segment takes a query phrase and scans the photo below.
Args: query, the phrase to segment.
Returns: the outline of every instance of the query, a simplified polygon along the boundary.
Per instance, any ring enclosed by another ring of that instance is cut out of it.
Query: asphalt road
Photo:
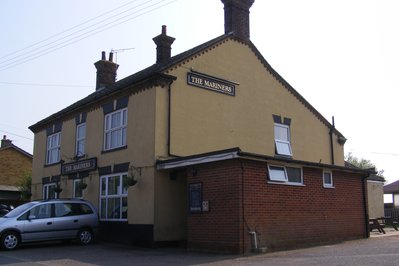
[[[114,265],[118,266],[129,265],[274,265],[373,265],[399,265],[399,234],[345,242],[339,244],[287,251],[244,256],[189,252],[182,249],[165,248],[153,249],[147,249],[108,243],[98,243],[88,246],[82,246],[75,244],[68,244],[52,243],[31,245],[22,247],[14,251],[0,251],[0,265],[58,265],[63,266],[68,265]]]

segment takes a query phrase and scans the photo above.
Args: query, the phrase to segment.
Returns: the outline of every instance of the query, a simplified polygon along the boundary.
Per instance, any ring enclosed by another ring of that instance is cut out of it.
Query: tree
[[[377,175],[383,177],[384,170],[377,170],[377,169],[374,163],[373,163],[369,160],[362,158],[360,158],[360,159],[356,157],[350,152],[345,156],[345,161],[357,167],[362,169],[366,169],[375,168],[375,170],[377,173]]]
[[[27,173],[25,173],[23,177],[18,184],[18,188],[21,193],[21,199],[24,200],[30,200],[32,194],[31,192],[32,180],[31,173],[29,172]]]

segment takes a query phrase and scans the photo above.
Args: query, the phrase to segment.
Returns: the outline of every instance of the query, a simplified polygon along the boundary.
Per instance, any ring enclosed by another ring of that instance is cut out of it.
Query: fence
[[[384,211],[384,216],[386,217],[390,217],[394,220],[398,221],[399,217],[399,208],[385,208]]]

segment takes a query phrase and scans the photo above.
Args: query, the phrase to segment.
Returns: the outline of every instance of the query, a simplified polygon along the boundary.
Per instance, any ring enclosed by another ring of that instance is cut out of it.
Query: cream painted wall
[[[83,111],[87,111],[86,130],[86,150],[87,158],[97,157],[98,167],[108,166],[121,163],[130,162],[130,166],[133,166],[140,170],[139,183],[134,187],[129,188],[128,195],[129,195],[128,216],[129,223],[148,224],[154,224],[154,172],[155,118],[155,88],[153,89],[143,90],[129,96],[128,112],[127,143],[127,149],[120,150],[112,152],[103,153],[104,119],[103,111],[100,104]],[[38,199],[42,198],[42,177],[60,175],[61,168],[61,164],[45,167],[46,142],[47,138],[45,128],[35,134],[35,143],[33,169],[32,178],[33,186],[33,198]],[[69,118],[63,121],[61,136],[61,157],[66,163],[71,162],[75,152],[75,138],[76,130],[75,117],[76,113]],[[99,205],[99,177],[97,171],[92,171],[89,177],[84,179],[89,185],[84,191],[84,197],[92,202],[98,207]],[[61,186],[63,190],[60,195],[62,197],[72,197],[73,189],[73,180],[68,180],[67,176],[61,176]],[[113,101],[123,96],[121,95],[108,101]]]
[[[183,63],[176,68],[170,70],[166,73],[179,77],[172,85],[171,128],[171,153],[182,156],[229,148],[238,146],[244,151],[268,155],[275,155],[273,123],[272,113],[278,115],[292,119],[291,128],[291,141],[293,152],[293,159],[331,164],[329,129],[293,95],[285,88],[269,73],[249,47],[244,44],[229,40],[224,43],[194,58]],[[190,69],[223,79],[239,83],[236,87],[236,96],[233,97],[192,86],[187,85],[186,76]],[[337,165],[343,165],[344,160],[343,147],[338,144],[335,137],[335,160]],[[163,149],[157,146],[158,152]]]
[[[156,182],[155,191],[156,196],[155,199],[155,214],[154,233],[155,241],[185,240],[187,237],[187,179],[184,171],[176,174],[175,179],[170,179],[168,172],[157,172],[155,178]]]
[[[383,217],[384,215],[384,200],[383,183],[379,182],[372,181],[368,181],[367,183],[367,187],[368,207],[369,217],[372,218]]]
[[[329,129],[270,74],[251,50],[246,45],[229,40],[217,46],[165,73],[178,77],[171,87],[171,153],[182,156],[207,152],[239,146],[244,151],[274,156],[273,114],[291,118],[291,136],[294,159],[316,162],[330,163]],[[184,239],[187,207],[186,178],[181,176],[176,180],[170,180],[168,173],[155,171],[155,159],[171,158],[168,152],[168,87],[153,87],[130,95],[128,108],[127,149],[111,152],[103,153],[104,115],[101,106],[105,101],[80,112],[87,111],[86,134],[86,151],[88,158],[97,157],[99,167],[128,162],[139,170],[138,183],[128,189],[128,224],[154,224],[154,236],[156,241]],[[42,189],[41,178],[60,174],[60,165],[45,167],[46,133],[44,129],[35,134],[35,141],[33,171],[33,198],[41,198]],[[187,85],[186,76],[190,68],[209,75],[239,83],[236,88],[236,96],[233,97]],[[75,150],[75,133],[76,127],[74,117],[78,112],[65,120],[62,128],[61,153],[66,163],[73,158]],[[99,194],[99,177],[97,171],[93,171],[85,181],[90,185],[84,192],[84,197],[98,206]],[[61,183],[64,189],[61,196],[72,196],[72,181],[63,176]],[[343,165],[343,148],[337,144],[335,135],[335,159],[338,165]],[[124,95],[120,95],[109,100],[115,100]]]

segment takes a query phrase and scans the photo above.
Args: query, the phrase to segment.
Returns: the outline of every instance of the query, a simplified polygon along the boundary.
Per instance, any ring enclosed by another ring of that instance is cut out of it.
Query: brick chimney
[[[12,141],[6,138],[8,137],[5,135],[3,135],[3,139],[1,141],[1,148],[7,147],[12,145]]]
[[[114,83],[115,83],[117,71],[119,65],[113,62],[113,55],[112,51],[109,55],[109,60],[106,60],[106,54],[103,50],[101,60],[100,60],[95,63],[94,64],[97,70],[96,86],[96,90],[102,89],[103,88]]]
[[[159,35],[153,38],[153,40],[157,46],[157,54],[156,63],[161,63],[167,61],[171,58],[171,46],[175,39],[175,38],[168,36],[167,35],[166,31],[166,27],[164,24],[162,27],[162,33]]]
[[[249,40],[250,36],[249,15],[249,10],[255,0],[220,0],[224,3],[225,25],[225,34],[233,32],[235,36],[241,39],[245,40]]]

